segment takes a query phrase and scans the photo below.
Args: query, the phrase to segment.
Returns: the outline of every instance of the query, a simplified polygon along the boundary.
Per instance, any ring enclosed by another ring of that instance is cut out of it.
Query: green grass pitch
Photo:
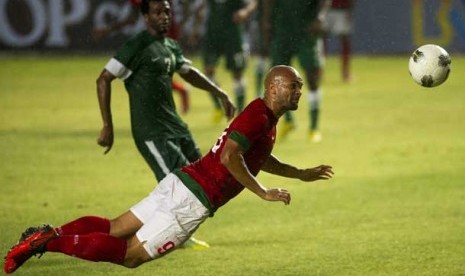
[[[353,61],[353,83],[341,83],[337,56],[328,58],[323,85],[324,96],[321,123],[323,140],[319,145],[307,142],[308,106],[305,92],[296,113],[298,127],[286,140],[277,142],[274,153],[284,161],[301,166],[312,166],[324,163],[333,165],[336,175],[332,181],[305,183],[262,173],[259,178],[267,187],[283,187],[291,190],[292,202],[288,207],[280,203],[265,202],[246,190],[203,224],[196,234],[197,238],[209,241],[211,248],[205,251],[178,250],[161,259],[132,270],[110,264],[87,262],[59,254],[47,253],[41,259],[33,258],[17,271],[17,275],[322,275],[465,275],[465,57],[452,54],[452,71],[448,81],[440,87],[429,89],[420,87],[411,80],[407,68],[408,56],[390,57],[355,57]],[[108,156],[95,144],[101,125],[94,82],[109,57],[4,57],[0,58],[0,253],[2,258],[27,226],[50,222],[56,226],[83,215],[98,215],[111,218],[122,213],[152,190],[156,184],[148,167],[136,150],[130,133],[128,100],[121,81],[114,81],[112,103],[115,131],[115,144]],[[211,104],[206,92],[191,90],[192,108],[185,118],[204,154],[226,126],[226,121],[216,126],[210,122]],[[223,67],[219,67],[218,78],[223,87],[232,94],[232,81]],[[253,96],[254,73],[252,59],[246,75],[250,100]],[[194,58],[194,64],[200,67],[199,59]]]

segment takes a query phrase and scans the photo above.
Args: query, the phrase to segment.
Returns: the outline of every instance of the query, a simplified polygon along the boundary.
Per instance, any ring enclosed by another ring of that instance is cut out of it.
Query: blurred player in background
[[[266,71],[267,65],[267,58],[269,54],[269,37],[271,29],[269,23],[263,15],[263,7],[264,9],[263,1],[267,0],[258,0],[254,19],[257,26],[256,27],[257,30],[255,39],[256,51],[255,78],[255,82],[256,96],[258,97],[262,96],[262,84],[264,75]]]
[[[208,14],[206,20],[206,27],[203,45],[204,72],[210,79],[216,83],[215,74],[215,70],[219,60],[223,56],[225,57],[227,70],[231,71],[234,81],[235,102],[239,112],[244,108],[246,92],[245,82],[243,78],[243,73],[246,66],[246,55],[244,47],[243,30],[242,24],[248,19],[256,7],[256,0],[206,0],[204,7],[208,9]],[[215,110],[213,117],[213,122],[217,124],[222,117],[220,105],[217,99],[213,99]]]
[[[353,9],[355,4],[355,0],[332,0],[330,8],[327,14],[326,19],[323,24],[323,29],[326,37],[332,34],[337,35],[340,41],[341,69],[342,77],[343,81],[348,82],[350,81],[350,66],[351,44],[351,37],[353,25],[352,21],[352,17]]]
[[[110,104],[111,94],[111,83],[116,78],[123,80],[129,96],[132,132],[136,146],[154,173],[158,181],[162,180],[167,174],[176,169],[199,159],[201,154],[187,126],[176,112],[171,85],[174,72],[178,73],[183,79],[195,87],[207,91],[214,97],[218,97],[222,104],[227,119],[231,119],[234,114],[234,107],[227,94],[196,69],[183,55],[181,49],[175,40],[165,37],[168,31],[172,14],[170,2],[166,0],[142,0],[141,9],[146,25],[146,30],[140,32],[121,46],[114,57],[107,63],[97,80],[97,89],[99,105],[103,121],[103,126],[98,141],[99,145],[107,148],[105,153],[109,152],[113,145],[114,139],[112,116]],[[196,245],[209,246],[204,243],[191,239]]]
[[[304,69],[306,78],[310,88],[308,98],[310,108],[309,115],[309,139],[313,142],[319,142],[322,138],[321,134],[318,130],[322,92],[320,88],[320,84],[322,76],[324,58],[323,55],[323,45],[321,37],[321,27],[330,4],[329,0],[317,0],[313,1],[303,0],[269,0],[264,2],[264,15],[270,23],[272,31],[271,40],[271,53],[272,65],[276,65],[283,64],[290,65],[295,55]],[[287,112],[283,123],[281,133],[282,138],[285,138],[288,133],[295,128],[295,124],[292,114]]]
[[[325,180],[332,178],[333,172],[331,166],[323,165],[312,168],[300,169],[280,161],[272,153],[278,120],[287,110],[296,110],[301,96],[302,79],[294,68],[286,66],[279,66],[271,69],[266,78],[264,99],[259,98],[250,103],[225,130],[207,155],[196,162],[173,172],[163,179],[150,195],[113,220],[92,216],[82,217],[57,228],[48,225],[28,228],[23,234],[18,244],[12,247],[5,258],[4,271],[11,274],[33,255],[48,252],[57,252],[95,262],[108,262],[131,268],[164,256],[183,244],[209,216],[213,216],[216,210],[235,197],[246,188],[262,199],[268,201],[280,201],[288,205],[291,199],[290,194],[287,190],[278,188],[268,188],[261,184],[256,177],[260,170],[280,176],[308,181]]]
[[[101,28],[97,28],[92,31],[92,34],[95,41],[99,41],[113,32],[121,29],[129,25],[133,25],[139,20],[140,16],[140,5],[143,0],[130,0],[131,6],[133,7],[128,17],[123,20]],[[188,17],[184,12],[189,11],[188,4],[188,0],[177,0],[169,1],[173,3],[173,14],[171,24],[167,34],[167,38],[168,37],[178,40],[184,21],[180,20],[175,14],[180,14],[182,10],[184,16],[181,16],[181,18]],[[172,84],[173,91],[178,92],[181,97],[181,110],[183,113],[187,113],[190,107],[189,96],[189,92],[187,88],[180,82],[173,79]]]

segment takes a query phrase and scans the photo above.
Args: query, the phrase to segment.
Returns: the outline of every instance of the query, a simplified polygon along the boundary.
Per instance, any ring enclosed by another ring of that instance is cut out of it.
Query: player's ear
[[[270,98],[274,101],[276,101],[276,97],[278,92],[278,87],[275,82],[272,82],[269,87],[269,92]]]

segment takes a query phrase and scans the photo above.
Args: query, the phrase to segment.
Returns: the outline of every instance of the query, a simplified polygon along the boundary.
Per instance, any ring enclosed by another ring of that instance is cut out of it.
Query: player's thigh
[[[138,239],[135,235],[128,239],[128,244],[124,261],[123,265],[130,268],[134,268],[146,262],[153,260],[152,258],[144,247],[144,244],[138,240]]]
[[[152,210],[152,215],[139,230],[136,234],[139,241],[143,243],[144,248],[153,259],[161,257],[182,245],[195,231],[199,226],[209,215],[209,211],[182,182],[175,174],[169,174],[159,185],[160,189],[156,191],[153,196],[156,200],[163,203],[157,205],[156,209]]]
[[[203,63],[205,68],[214,67],[216,67],[217,64],[221,55],[221,45],[218,44],[218,42],[211,38],[207,37],[204,42],[202,54]]]
[[[187,158],[183,153],[180,146],[178,141],[165,139],[163,140],[148,140],[140,141],[136,142],[137,146],[139,150],[150,167],[154,173],[158,181],[160,181],[169,173],[175,169],[179,168],[190,163]]]
[[[300,64],[303,68],[307,71],[313,70],[321,68],[324,64],[324,60],[323,43],[322,39],[317,37],[311,37],[304,39],[300,45],[297,56]]]
[[[292,57],[294,53],[292,47],[286,42],[282,40],[276,40],[272,42],[271,47],[271,62],[273,66],[280,65],[290,65],[291,63]]]

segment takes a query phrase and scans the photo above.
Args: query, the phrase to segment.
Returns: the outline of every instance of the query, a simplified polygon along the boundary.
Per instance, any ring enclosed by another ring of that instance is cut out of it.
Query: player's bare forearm
[[[302,170],[300,170],[294,166],[282,162],[272,154],[271,154],[265,163],[262,168],[263,171],[273,174],[289,178],[299,178],[301,171]]]
[[[215,84],[213,82],[197,69],[191,66],[188,71],[184,73],[180,73],[180,76],[186,81],[195,87],[209,92],[214,96],[220,99],[224,108],[226,117],[230,120],[234,115],[235,107],[229,98],[226,92],[225,92]]]
[[[110,103],[111,101],[111,83],[114,78],[107,70],[103,70],[97,80],[97,93],[99,105],[104,126],[112,126],[112,120]]]
[[[234,13],[233,17],[233,21],[237,24],[245,22],[250,16],[257,6],[257,4],[256,0],[250,0],[248,4],[243,8]]]
[[[219,98],[221,98],[228,97],[226,93],[224,92],[215,84],[207,77],[195,67],[190,67],[190,69],[185,73],[180,73],[180,76],[186,81],[195,87],[209,92],[213,95]]]
[[[262,168],[262,170],[272,174],[279,175],[284,177],[293,178],[299,179],[303,181],[307,181],[326,180],[332,178],[334,173],[331,166],[327,165],[321,165],[313,168],[299,169],[289,164],[284,163],[277,159],[274,155],[270,155],[266,162]]]
[[[103,124],[100,134],[96,142],[101,146],[107,148],[105,154],[109,152],[113,144],[114,138],[113,131],[113,127],[110,102],[111,104],[111,82],[115,77],[110,73],[106,70],[103,70],[97,80],[97,93],[100,111],[101,113]]]
[[[284,189],[273,188],[269,189],[260,184],[256,178],[251,174],[247,167],[243,158],[243,151],[238,143],[230,139],[228,139],[222,151],[221,156],[221,162],[236,180],[240,183],[246,188],[256,194],[261,198],[268,201],[283,201],[286,205],[290,203],[290,195],[288,191]]]
[[[234,141],[228,138],[222,152],[220,158],[221,162],[237,181],[250,190],[254,193],[263,198],[266,192],[266,188],[262,186],[250,172],[248,169],[242,156],[243,152],[239,144]]]

